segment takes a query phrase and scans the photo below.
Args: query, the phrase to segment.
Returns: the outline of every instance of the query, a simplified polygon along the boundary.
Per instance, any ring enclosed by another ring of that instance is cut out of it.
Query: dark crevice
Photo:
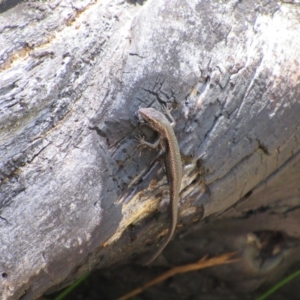
[[[90,130],[95,130],[98,135],[102,137],[107,138],[107,137],[104,131],[102,131],[99,127],[95,126],[96,127],[89,127]]]
[[[137,5],[137,4],[141,6],[147,1],[145,0],[126,0],[126,2],[128,2],[130,4]]]
[[[0,220],[3,220],[6,224],[10,224],[7,219],[1,216],[0,215]],[[4,272],[3,274],[5,274]]]
[[[263,213],[269,210],[269,207],[267,206],[262,206],[256,209],[250,210],[244,213],[244,217],[248,218],[254,215],[256,215],[262,213]]]
[[[252,195],[253,191],[251,190],[249,191],[244,195],[244,199],[246,199],[250,197]]]
[[[0,13],[2,13],[9,9],[13,8],[13,7],[22,2],[24,1],[22,0],[4,0],[0,2]]]
[[[167,101],[165,101],[160,97],[158,93],[150,90],[146,89],[143,88],[144,91],[149,92],[151,95],[155,96],[160,104],[164,104],[165,106],[166,102]]]
[[[130,56],[136,56],[140,58],[145,58],[145,57],[140,55],[136,53],[129,53]]]
[[[28,160],[28,163],[31,163],[43,150],[47,147],[48,147],[49,144],[47,144],[47,145],[41,148],[38,152],[34,154],[30,160]]]
[[[284,234],[283,233],[279,231],[274,231],[265,230],[261,231],[256,231],[252,233],[255,234],[258,243],[258,247],[260,250],[261,256],[268,257],[272,256],[277,254],[276,249],[278,252],[278,247],[286,242],[286,238]]]
[[[269,155],[270,155],[270,154],[266,146],[267,145],[265,145],[258,140],[258,149],[260,149],[264,154]]]

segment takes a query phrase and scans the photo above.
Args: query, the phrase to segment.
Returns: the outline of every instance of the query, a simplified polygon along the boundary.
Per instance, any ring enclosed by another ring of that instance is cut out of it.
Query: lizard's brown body
[[[140,143],[156,149],[159,143],[165,154],[165,159],[168,182],[170,186],[170,198],[172,214],[172,221],[169,230],[168,235],[165,240],[154,255],[152,257],[146,264],[150,264],[161,252],[169,242],[175,232],[178,216],[178,212],[179,194],[181,186],[182,172],[182,164],[178,142],[173,129],[175,122],[173,118],[170,114],[169,110],[165,109],[165,112],[171,121],[168,120],[165,115],[153,108],[142,108],[138,111],[140,116],[147,125],[160,134],[160,139],[153,144],[147,142],[143,139],[140,139]]]

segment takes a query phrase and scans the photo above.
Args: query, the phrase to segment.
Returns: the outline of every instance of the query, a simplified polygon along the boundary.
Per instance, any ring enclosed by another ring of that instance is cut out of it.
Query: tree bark
[[[185,167],[182,183],[178,232],[184,233],[186,238],[174,240],[156,263],[187,263],[192,257],[183,250],[187,244],[200,250],[192,255],[193,259],[205,253],[218,253],[223,249],[237,250],[243,259],[234,269],[218,270],[215,275],[226,281],[229,274],[243,274],[245,291],[254,290],[266,281],[274,281],[299,260],[299,173],[300,155],[299,134],[300,112],[299,7],[291,3],[266,1],[218,2],[166,0],[152,1],[76,1],[58,0],[45,2],[25,1],[11,7],[3,6],[0,22],[0,160],[0,293],[3,299],[31,299],[64,286],[91,269],[107,267],[117,262],[129,260],[145,251],[145,243],[152,244],[168,229],[168,205],[159,205],[160,201],[169,197],[164,168],[155,150],[138,149],[135,137],[141,133],[151,140],[155,133],[139,125],[135,113],[139,107],[151,106],[161,110],[162,104],[172,107],[176,125],[175,129]],[[156,248],[149,247],[150,254]]]

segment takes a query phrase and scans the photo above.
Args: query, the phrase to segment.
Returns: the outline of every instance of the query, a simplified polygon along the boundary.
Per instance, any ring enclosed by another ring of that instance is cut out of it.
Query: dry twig
[[[207,260],[208,254],[195,263],[175,267],[159,276],[142,286],[117,299],[120,300],[126,300],[142,292],[146,289],[177,274],[184,273],[201,269],[213,266],[232,263],[236,262],[240,260],[240,258],[233,259],[229,259],[237,253],[232,251],[231,253],[227,253],[208,259]]]

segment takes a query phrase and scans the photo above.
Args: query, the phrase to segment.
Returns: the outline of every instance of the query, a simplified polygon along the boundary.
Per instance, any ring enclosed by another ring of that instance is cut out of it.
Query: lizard
[[[169,110],[165,105],[164,110],[165,115],[154,108],[140,108],[138,111],[138,115],[141,122],[145,123],[159,134],[159,137],[156,142],[152,143],[147,142],[141,136],[137,139],[141,145],[145,145],[152,148],[156,148],[160,144],[161,148],[164,153],[168,183],[170,187],[170,200],[172,219],[167,236],[165,240],[154,254],[144,265],[148,265],[156,259],[172,238],[176,228],[178,216],[178,211],[179,195],[181,187],[182,173],[182,162],[178,142],[173,129],[175,125],[175,121]]]

